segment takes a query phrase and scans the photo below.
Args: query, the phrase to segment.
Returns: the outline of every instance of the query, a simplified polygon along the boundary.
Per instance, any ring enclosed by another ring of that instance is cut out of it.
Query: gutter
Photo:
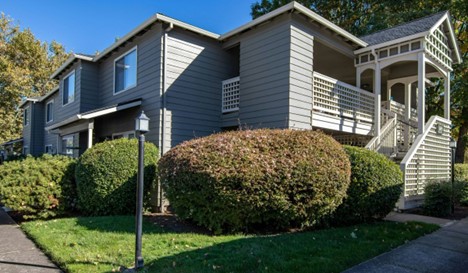
[[[162,87],[162,101],[161,134],[161,144],[160,149],[161,157],[165,152],[165,134],[166,128],[165,130],[166,120],[166,107],[167,101],[166,103],[167,81],[167,52],[168,34],[174,27],[173,23],[170,23],[168,27],[164,29],[163,44],[163,67],[162,74],[163,72],[162,82],[163,80]]]

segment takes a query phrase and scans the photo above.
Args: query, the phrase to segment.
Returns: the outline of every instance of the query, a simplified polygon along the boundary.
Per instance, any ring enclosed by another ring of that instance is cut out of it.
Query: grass
[[[436,230],[437,226],[413,222],[405,224],[388,222],[379,222],[348,227],[306,232],[259,236],[234,235],[214,236],[186,233],[176,233],[163,230],[161,227],[144,222],[143,256],[145,260],[145,268],[142,272],[262,272],[340,272],[350,267],[413,239]],[[70,218],[47,221],[37,221],[24,223],[21,227],[55,262],[68,272],[115,272],[119,265],[132,266],[134,251],[134,218],[129,216],[111,217]]]

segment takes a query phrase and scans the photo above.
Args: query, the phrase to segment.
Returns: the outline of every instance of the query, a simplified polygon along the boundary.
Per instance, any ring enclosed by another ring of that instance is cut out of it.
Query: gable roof
[[[87,54],[73,53],[72,53],[70,57],[50,76],[51,79],[55,79],[60,73],[75,61],[80,59],[82,60],[91,61],[93,60],[93,56]]]
[[[224,40],[229,38],[237,34],[241,33],[258,25],[268,21],[275,17],[286,12],[296,11],[304,15],[310,19],[331,30],[336,33],[343,38],[350,41],[355,44],[361,47],[365,47],[368,45],[367,42],[357,37],[328,20],[314,12],[308,8],[294,1],[277,9],[259,17],[246,24],[235,29],[220,36],[219,40]]]
[[[389,28],[367,35],[360,37],[363,40],[368,43],[369,46],[375,45],[405,37],[410,36],[421,33],[425,33],[429,31],[444,15],[446,15],[447,11],[444,11],[421,18]]]

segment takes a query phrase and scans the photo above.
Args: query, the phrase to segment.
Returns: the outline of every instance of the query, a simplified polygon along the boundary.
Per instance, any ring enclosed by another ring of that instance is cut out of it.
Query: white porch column
[[[424,133],[425,119],[425,54],[424,52],[420,52],[419,54],[418,52],[418,110],[417,108],[418,114],[418,134],[420,134]]]
[[[361,68],[359,67],[357,68],[356,69],[356,88],[357,86],[360,90],[361,86]]]
[[[88,126],[88,140],[87,147],[88,149],[92,147],[93,143],[93,134],[94,124],[94,120],[90,120]]]
[[[445,90],[444,97],[444,118],[450,120],[450,101],[451,97],[450,90],[450,81],[451,77],[450,76],[450,71],[448,71],[446,77],[445,75],[445,79],[444,90]]]
[[[405,110],[404,117],[406,122],[409,123],[409,122],[411,118],[411,96],[412,92],[411,87],[412,86],[411,82],[409,83],[405,83],[405,91],[404,95],[405,103]],[[409,148],[410,134],[410,126],[408,125],[403,125],[405,126],[404,143],[405,148]]]
[[[381,73],[380,66],[379,62],[376,62],[374,73],[374,85],[375,103],[374,108],[375,106],[374,125],[374,130],[375,136],[379,136],[379,140],[380,142],[381,121]]]
[[[389,87],[389,83],[387,80],[387,101],[391,101],[392,91],[390,85]]]

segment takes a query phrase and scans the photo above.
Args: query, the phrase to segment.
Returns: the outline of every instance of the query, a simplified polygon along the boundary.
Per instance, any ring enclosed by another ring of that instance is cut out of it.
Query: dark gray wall
[[[23,129],[22,133],[23,141],[23,147],[28,147],[29,151],[31,151],[31,141],[32,121],[31,123],[32,102],[27,102],[23,107]],[[28,125],[25,126],[24,123],[24,113],[25,109],[28,109],[28,113],[29,121]]]
[[[80,87],[80,101],[81,107],[80,112],[86,112],[94,109],[99,108],[100,104],[99,99],[99,91],[98,64],[86,61],[81,61],[80,74],[81,78]]]
[[[221,81],[238,75],[237,68],[232,64],[231,55],[224,50],[216,40],[198,35],[177,28],[169,32],[167,46],[167,82],[166,101],[167,105],[165,128],[165,151],[183,141],[211,134],[220,130],[221,100]]]
[[[81,61],[77,61],[72,67],[64,71],[59,77],[60,81],[60,86],[58,98],[54,106],[55,110],[54,114],[54,120],[53,124],[60,122],[70,117],[80,113],[81,85]],[[75,97],[74,101],[64,106],[63,105],[63,80],[67,75],[75,69]]]
[[[59,97],[59,92],[56,92],[48,98],[42,102],[45,108],[46,103],[50,101],[50,100],[54,100],[53,113],[53,121],[45,124],[45,128],[55,123],[57,119],[58,120],[62,118],[56,116],[58,115],[57,110],[60,109],[62,101],[61,102],[61,97]],[[48,132],[43,128],[44,136],[44,141],[42,146],[44,147],[44,153],[45,151],[45,146],[48,145],[52,145],[52,148],[54,152],[55,153],[59,152],[57,149],[57,138],[58,138],[57,134],[55,134]],[[44,111],[44,121],[45,119],[45,109]]]

